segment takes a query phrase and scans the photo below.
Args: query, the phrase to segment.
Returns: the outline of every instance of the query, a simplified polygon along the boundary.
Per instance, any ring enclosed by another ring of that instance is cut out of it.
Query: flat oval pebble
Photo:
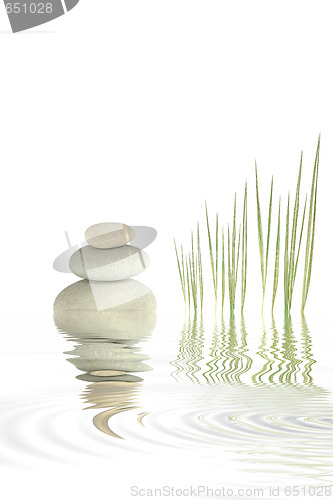
[[[70,259],[69,266],[72,272],[76,275],[87,280],[98,281],[115,281],[127,279],[137,275],[144,271],[148,266],[150,261],[148,255],[142,250],[136,247],[128,245],[110,249],[98,249],[88,245],[75,252]]]
[[[99,249],[107,249],[119,247],[131,241],[135,236],[135,231],[130,226],[120,223],[106,222],[108,223],[99,223],[91,226],[86,230],[85,234],[85,238],[88,243],[92,246]]]
[[[142,378],[135,375],[126,374],[121,376],[107,377],[97,377],[86,373],[84,374],[75,376],[78,380],[82,380],[88,382],[94,382],[99,383],[107,381],[111,381],[124,382],[130,383],[137,382],[142,382],[143,380]]]

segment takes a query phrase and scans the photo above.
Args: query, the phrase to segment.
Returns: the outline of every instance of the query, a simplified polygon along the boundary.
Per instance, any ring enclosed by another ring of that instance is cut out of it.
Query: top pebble
[[[96,248],[103,249],[107,249],[119,247],[131,241],[135,236],[135,231],[130,226],[120,223],[101,223],[93,225],[88,228],[85,233],[85,238],[88,243],[92,246]]]

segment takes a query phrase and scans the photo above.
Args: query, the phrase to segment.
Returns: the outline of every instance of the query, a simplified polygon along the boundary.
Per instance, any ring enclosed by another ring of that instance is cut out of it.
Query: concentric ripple
[[[317,479],[331,473],[330,458],[333,454],[333,406],[327,402],[324,391],[315,387],[307,388],[301,387],[261,388],[239,384],[232,384],[228,386],[177,386],[165,388],[161,391],[153,387],[143,390],[142,398],[150,407],[150,411],[143,412],[143,408],[122,408],[121,415],[114,411],[104,415],[103,426],[100,430],[105,431],[105,425],[113,433],[124,438],[139,448],[147,450],[164,447],[182,451],[189,451],[214,457],[217,462],[221,459],[221,453],[235,452],[239,454],[238,462],[244,462],[253,472],[269,457],[270,465],[275,464],[283,471],[293,467],[298,475],[304,469],[309,474],[308,467],[312,464],[314,468],[313,476]],[[94,422],[98,427],[98,422],[95,416]]]
[[[333,481],[333,406],[329,390],[315,385],[312,370],[315,361],[312,355],[310,334],[305,324],[297,336],[289,326],[282,332],[275,328],[259,331],[254,349],[248,346],[247,330],[243,321],[238,331],[235,324],[215,326],[209,333],[203,325],[186,324],[178,335],[172,351],[167,341],[159,340],[151,356],[150,340],[86,337],[68,354],[68,340],[62,340],[67,355],[75,356],[68,364],[62,356],[46,358],[45,352],[39,354],[37,373],[59,374],[60,383],[52,374],[53,386],[47,383],[38,390],[20,382],[21,394],[1,398],[0,431],[2,445],[0,451],[1,464],[11,467],[34,468],[42,463],[75,464],[97,461],[101,464],[136,456],[139,461],[145,457],[169,456],[184,457],[184,465],[190,460],[230,469],[253,477],[256,482],[270,482],[272,475],[291,478],[300,483],[321,484]]]

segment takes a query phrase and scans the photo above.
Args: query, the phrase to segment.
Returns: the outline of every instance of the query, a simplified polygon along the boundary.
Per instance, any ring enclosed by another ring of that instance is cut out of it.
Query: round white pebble
[[[99,223],[91,226],[86,230],[85,234],[85,238],[88,243],[92,246],[96,248],[103,249],[108,249],[112,248],[119,247],[131,241],[135,237],[135,233],[134,229],[127,225],[120,223],[108,222],[106,223]]]
[[[76,275],[87,280],[98,281],[115,281],[127,279],[137,275],[144,271],[148,266],[150,262],[148,255],[142,250],[134,246],[126,245],[111,249],[98,249],[88,245],[76,251],[70,259],[69,266],[72,272]]]

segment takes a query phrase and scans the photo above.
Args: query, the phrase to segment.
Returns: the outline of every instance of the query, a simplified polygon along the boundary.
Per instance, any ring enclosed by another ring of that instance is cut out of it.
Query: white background
[[[249,230],[251,291],[247,300],[261,300],[254,189],[254,163],[257,159],[263,201],[267,206],[270,177],[274,174],[276,192],[285,204],[288,189],[294,194],[300,155],[304,151],[304,190],[309,191],[318,134],[322,137],[319,180],[317,237],[309,307],[310,313],[330,310],[332,293],[331,236],[332,232],[333,86],[332,57],[333,38],[331,2],[209,1],[82,0],[73,11],[49,24],[26,33],[11,35],[4,8],[0,8],[1,78],[0,107],[1,213],[1,308],[3,312],[52,311],[53,300],[63,287],[76,280],[71,276],[54,272],[52,268],[53,259],[66,248],[65,229],[74,243],[81,241],[86,227],[94,223],[107,220],[156,227],[159,237],[148,250],[152,265],[142,278],[154,291],[159,300],[159,308],[176,307],[182,301],[173,251],[173,236],[186,244],[198,218],[203,221],[205,199],[213,215],[218,210],[224,225],[231,220],[234,191],[241,197],[246,177],[249,183]]]
[[[1,222],[3,239],[2,258],[2,306],[7,310],[49,308],[55,293],[72,279],[52,271],[52,260],[67,247],[63,231],[68,230],[73,239],[82,239],[86,226],[99,221],[108,220],[155,226],[159,233],[158,241],[148,250],[153,263],[144,280],[149,284],[164,282],[168,291],[177,278],[172,245],[173,236],[185,243],[190,231],[202,215],[206,199],[212,214],[218,210],[224,224],[231,220],[233,192],[242,193],[245,178],[249,179],[249,215],[251,247],[256,253],[253,262],[259,273],[253,176],[255,158],[258,163],[260,178],[267,199],[270,175],[275,174],[276,195],[294,191],[300,154],[304,149],[304,186],[308,191],[318,134],[322,134],[317,250],[314,276],[327,276],[331,273],[329,244],[331,237],[331,183],[333,114],[331,57],[332,39],[330,2],[258,2],[136,1],[82,0],[72,12],[37,30],[15,35],[8,34],[8,22],[2,9],[1,55],[3,76],[1,86]],[[327,290],[320,300],[326,300]]]

